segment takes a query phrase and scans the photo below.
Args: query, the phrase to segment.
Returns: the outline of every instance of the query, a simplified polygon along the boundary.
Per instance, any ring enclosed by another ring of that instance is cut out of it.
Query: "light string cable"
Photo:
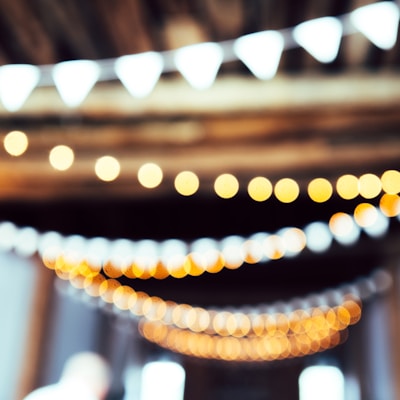
[[[328,63],[336,59],[342,36],[360,32],[376,46],[385,50],[391,49],[396,44],[399,19],[399,5],[391,1],[384,1],[360,7],[351,12],[338,17],[324,17],[306,21],[292,28],[258,32],[223,42],[208,42],[187,46],[174,50],[159,52],[151,51],[103,60],[78,60],[66,61],[52,65],[11,64],[0,67],[0,99],[4,107],[11,112],[19,110],[36,87],[43,86],[55,86],[65,104],[72,108],[80,105],[97,82],[115,80],[119,79],[133,97],[142,98],[150,94],[163,72],[179,71],[192,86],[198,89],[205,89],[212,85],[222,63],[237,60],[241,60],[258,79],[270,79],[274,77],[278,68],[282,51],[297,47],[302,47],[321,63]]]

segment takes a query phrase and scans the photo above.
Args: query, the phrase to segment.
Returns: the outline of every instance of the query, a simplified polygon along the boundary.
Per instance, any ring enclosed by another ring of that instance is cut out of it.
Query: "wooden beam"
[[[270,113],[309,109],[315,112],[329,108],[333,111],[356,108],[398,106],[400,99],[400,80],[398,75],[389,73],[373,74],[361,73],[359,74],[319,75],[280,75],[269,81],[261,81],[254,78],[234,75],[219,77],[211,88],[203,91],[197,91],[181,78],[161,79],[152,94],[143,99],[134,99],[119,82],[98,84],[78,109],[70,109],[64,105],[54,87],[40,87],[35,90],[20,111],[11,114],[1,107],[0,117],[12,117],[57,116],[64,117],[81,116],[140,118],[147,117],[194,115],[247,112],[257,112]]]

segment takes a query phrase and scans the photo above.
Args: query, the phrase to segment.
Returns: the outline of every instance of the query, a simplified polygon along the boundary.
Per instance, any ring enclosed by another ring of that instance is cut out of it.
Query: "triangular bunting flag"
[[[55,85],[62,99],[67,106],[72,107],[77,107],[82,103],[99,78],[100,72],[100,68],[97,62],[89,60],[75,60],[58,63],[54,66],[52,73]]]
[[[282,34],[276,31],[265,31],[243,36],[237,39],[234,43],[234,51],[238,57],[249,69],[257,78],[264,80],[273,78],[277,71],[284,45],[284,40]]]
[[[154,52],[145,52],[145,53],[123,56],[118,58],[115,63],[115,70],[118,77],[122,83],[132,96],[142,98],[150,94],[157,82],[162,72],[164,63],[161,54]]]
[[[293,36],[296,42],[314,57],[314,58],[323,63],[328,63],[333,61],[337,57],[343,30],[342,24],[337,18],[331,17],[324,17],[321,18],[310,20],[297,25],[293,30]]]
[[[5,109],[12,112],[16,111],[20,109],[36,86],[40,77],[40,72],[38,67],[26,64],[14,64],[12,65],[5,65],[0,68],[0,98]]]
[[[209,88],[213,84],[223,59],[223,52],[221,46],[216,43],[212,43],[208,42],[184,47],[177,50],[175,54],[175,63],[179,71],[188,82],[195,88],[200,90]]]
[[[380,48],[385,50],[389,50],[395,45],[397,38],[399,19],[399,7],[393,2],[385,1],[361,7],[353,11],[350,15],[350,19],[353,25],[375,45]]]

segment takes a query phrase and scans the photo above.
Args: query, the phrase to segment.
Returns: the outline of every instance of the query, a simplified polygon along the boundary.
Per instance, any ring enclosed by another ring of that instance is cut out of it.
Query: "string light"
[[[351,200],[359,196],[368,199],[376,198],[382,191],[388,194],[396,194],[400,192],[400,174],[398,170],[391,169],[383,172],[380,177],[372,173],[365,173],[359,177],[349,174],[342,175],[337,179],[335,188],[338,195],[345,200]],[[250,198],[259,203],[268,200],[273,193],[280,202],[290,203],[296,200],[300,194],[299,184],[293,178],[282,178],[273,185],[267,177],[257,176],[250,180],[247,186],[247,192]],[[311,179],[307,186],[307,194],[312,201],[319,203],[327,202],[333,195],[333,186],[329,180],[322,177]],[[117,158],[109,156],[104,156],[96,160],[94,170],[98,178],[104,181],[112,181],[118,178],[121,167]],[[141,166],[137,172],[139,183],[146,188],[157,188],[163,180],[163,170],[159,165],[149,162]],[[175,176],[174,187],[177,192],[184,196],[191,196],[199,190],[199,177],[193,171],[181,171]],[[229,199],[235,196],[240,188],[238,179],[233,174],[225,173],[218,176],[214,182],[214,191],[220,198]],[[49,158],[50,164],[56,169],[62,171],[69,169],[74,161],[74,150],[67,145],[57,145],[50,151]],[[28,136],[22,131],[11,131],[4,138],[3,142],[5,150],[12,156],[20,156],[28,149]]]
[[[308,318],[316,313],[322,316],[321,311],[326,313],[329,323],[340,330],[359,321],[361,313],[360,303],[362,295],[366,298],[380,290],[386,290],[390,281],[383,271],[375,272],[372,277],[360,280],[349,289],[348,285],[333,292],[329,290],[318,296],[312,296],[303,300],[304,304],[311,304],[318,298],[319,305],[310,306],[304,310],[297,308],[298,301],[293,300],[285,304],[281,304],[279,309],[265,305],[253,307],[251,312],[246,312],[240,308],[227,310],[207,309],[200,307],[194,307],[188,304],[180,304],[149,295],[143,292],[136,292],[133,288],[123,285],[114,279],[106,278],[100,273],[93,274],[93,271],[74,267],[67,263],[56,263],[53,269],[62,279],[70,281],[75,288],[82,289],[88,294],[100,298],[107,303],[112,303],[123,311],[128,311],[136,317],[144,318],[149,321],[156,321],[169,326],[176,326],[181,329],[221,336],[243,337],[272,335],[276,332],[293,334],[303,332],[309,325]],[[377,285],[385,279],[385,285]],[[271,309],[270,313],[265,313],[265,309]],[[278,309],[287,310],[284,313]],[[337,305],[331,302],[340,302]]]
[[[122,312],[126,312],[134,318],[139,318],[139,331],[146,339],[170,350],[195,357],[233,361],[269,361],[302,356],[325,350],[338,345],[346,338],[347,328],[360,320],[362,299],[369,299],[373,294],[387,290],[392,281],[384,271],[377,271],[369,278],[365,278],[350,286],[345,285],[334,292],[329,290],[319,295],[303,299],[303,304],[310,304],[303,309],[299,309],[297,299],[279,306],[284,312],[271,305],[254,306],[249,314],[240,308],[227,310],[206,309],[164,300],[122,285],[114,279],[106,279],[100,274],[93,277],[79,277],[75,274],[65,275],[65,270],[59,276],[69,280],[75,289],[82,290],[88,295],[99,297],[102,301],[113,304]]]
[[[333,214],[327,223],[322,221],[309,222],[304,228],[290,227],[281,228],[276,233],[259,232],[246,237],[235,235],[216,240],[211,238],[199,238],[190,243],[177,239],[169,239],[159,242],[149,239],[133,241],[126,239],[109,240],[101,237],[88,239],[79,235],[63,236],[56,232],[37,233],[36,247],[33,252],[38,252],[44,264],[54,269],[56,265],[69,265],[103,272],[108,278],[118,278],[124,276],[130,279],[164,279],[170,276],[179,279],[189,276],[198,276],[204,273],[219,273],[223,268],[238,269],[244,264],[264,263],[284,257],[295,257],[305,249],[318,253],[327,251],[334,240],[343,245],[353,245],[359,238],[362,230],[374,238],[381,237],[388,231],[389,219],[400,215],[400,197],[396,195],[383,194],[378,207],[364,202],[355,207],[353,215],[341,212]],[[18,237],[20,228],[9,222],[2,222],[0,226],[0,250],[11,251],[19,246]]]
[[[344,174],[337,179],[335,187],[337,195],[345,200],[351,200],[359,196],[368,199],[376,198],[382,191],[388,194],[396,194],[400,192],[400,171],[392,169],[383,172],[381,176],[371,173],[365,173],[359,177],[349,174]],[[273,192],[278,200],[284,203],[290,203],[296,200],[300,194],[299,184],[293,178],[282,178],[273,185],[267,177],[257,176],[250,180],[247,186],[247,192],[250,198],[258,202],[263,202],[269,199]],[[327,178],[319,177],[310,180],[307,186],[307,194],[312,201],[319,203],[327,202],[333,196],[333,185]],[[117,158],[109,156],[104,156],[96,160],[94,171],[98,178],[105,181],[112,181],[118,178],[121,166]],[[159,165],[149,162],[141,166],[137,172],[139,183],[145,188],[157,188],[163,180],[163,170]],[[194,172],[186,170],[178,173],[173,181],[176,192],[184,196],[191,196],[199,190],[199,178]],[[50,151],[49,158],[50,164],[56,169],[62,171],[69,169],[74,161],[74,150],[67,145],[57,145]],[[220,197],[226,199],[234,197],[238,192],[240,187],[238,179],[233,174],[225,173],[218,176],[214,182],[214,191]],[[14,156],[21,156],[28,149],[28,137],[23,131],[11,131],[4,137],[3,142],[6,152]]]
[[[132,96],[141,98],[151,93],[162,72],[168,72],[176,68],[193,87],[201,90],[210,87],[214,81],[222,63],[237,59],[243,62],[258,79],[272,79],[276,72],[280,61],[282,51],[298,45],[307,51],[320,62],[326,63],[335,60],[342,36],[360,32],[376,46],[384,50],[390,50],[396,44],[399,19],[399,6],[393,1],[383,1],[361,7],[339,17],[323,17],[303,22],[293,27],[280,30],[256,32],[236,39],[219,43],[202,43],[159,53],[149,52],[122,56],[114,59],[96,60],[77,60],[61,62],[52,66],[36,66],[24,64],[6,65],[0,67],[0,99],[7,110],[13,113],[21,108],[35,87],[53,82],[66,105],[70,107],[78,107],[97,82],[119,79]],[[165,60],[173,60],[174,64],[169,63]]]

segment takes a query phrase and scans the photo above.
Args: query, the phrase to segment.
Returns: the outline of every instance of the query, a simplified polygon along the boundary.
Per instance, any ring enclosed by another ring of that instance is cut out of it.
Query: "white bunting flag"
[[[353,25],[373,43],[373,44],[382,49],[387,50],[391,49],[395,45],[397,38],[399,19],[399,6],[393,2],[385,1],[361,7],[353,11],[350,15],[350,19]]]
[[[237,39],[234,43],[234,51],[237,56],[257,78],[264,80],[273,78],[276,74],[279,64],[284,46],[284,40],[282,34],[276,31],[264,31],[243,36]]]
[[[209,88],[213,84],[223,59],[223,52],[221,46],[216,43],[212,43],[208,42],[184,47],[177,50],[175,54],[175,63],[178,70],[189,83],[195,88],[200,90]]]
[[[36,86],[40,77],[40,72],[38,67],[27,64],[11,64],[0,67],[0,99],[5,109],[11,112],[14,112],[20,109]]]
[[[98,80],[100,73],[100,68],[97,62],[89,60],[74,60],[72,61],[66,61],[54,65],[52,73],[53,79],[60,96],[64,103],[71,108],[79,106],[84,100]]]
[[[145,53],[123,56],[118,58],[115,63],[115,70],[118,77],[122,83],[131,95],[138,98],[143,98],[150,94],[157,83],[162,72],[164,64],[162,56],[158,53],[154,52],[145,52]]]
[[[337,56],[341,40],[343,29],[341,22],[337,18],[331,17],[325,17],[311,20],[298,24],[293,30],[293,36],[296,42],[315,58],[318,62],[327,63],[332,62]]]

